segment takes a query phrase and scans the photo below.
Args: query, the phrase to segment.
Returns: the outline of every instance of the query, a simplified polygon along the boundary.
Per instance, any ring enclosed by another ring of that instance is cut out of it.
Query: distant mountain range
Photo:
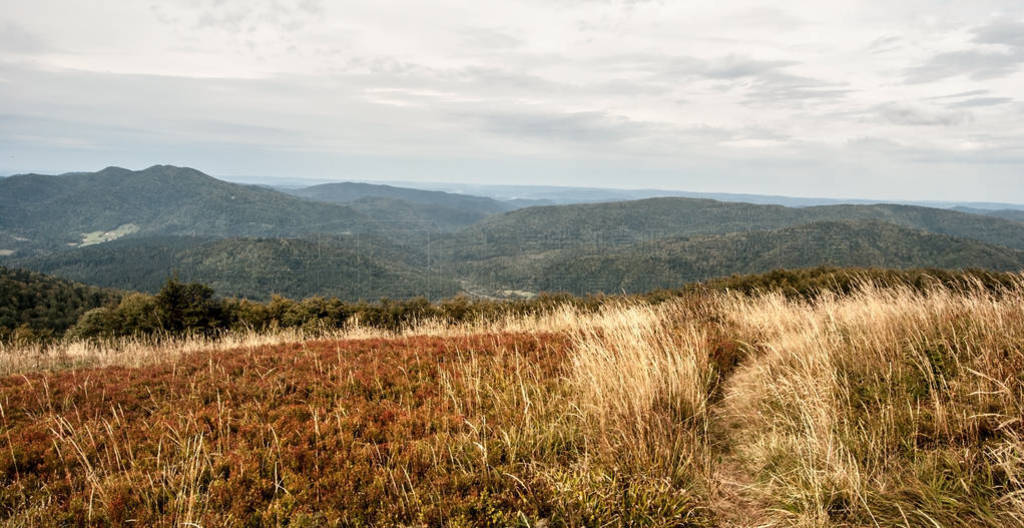
[[[1024,210],[1020,209],[982,209],[962,206],[954,207],[954,210],[971,214],[978,214],[997,217],[1019,222],[1024,222]]]
[[[189,168],[155,166],[138,172],[113,167],[97,172],[52,176],[29,174],[0,179],[0,264],[37,270],[91,284],[154,292],[169,275],[211,284],[220,294],[265,299],[275,292],[296,298],[319,294],[353,300],[383,297],[449,296],[462,291],[490,297],[558,289],[575,293],[640,291],[737,273],[756,273],[779,267],[858,266],[1024,269],[1024,210],[961,206],[955,209],[889,204],[778,205],[679,197],[604,201],[620,191],[563,189],[546,194],[513,194],[509,188],[491,186],[492,196],[347,182],[284,190],[225,182]],[[571,199],[592,202],[563,205],[531,205]]]
[[[1024,204],[981,202],[932,201],[817,198],[776,195],[682,191],[663,189],[628,189],[533,185],[505,185],[397,181],[384,183],[412,188],[482,196],[511,203],[521,203],[525,206],[540,205],[556,205],[637,200],[658,197],[683,197],[721,201],[802,207],[826,205],[853,204],[864,205],[886,203],[950,209],[960,208],[989,211],[1002,210],[1024,211]]]
[[[369,198],[395,199],[422,205],[476,213],[483,216],[511,210],[518,207],[490,198],[437,191],[433,191],[354,182],[340,182],[323,184],[299,189],[285,190],[290,194],[317,201],[346,204]]]

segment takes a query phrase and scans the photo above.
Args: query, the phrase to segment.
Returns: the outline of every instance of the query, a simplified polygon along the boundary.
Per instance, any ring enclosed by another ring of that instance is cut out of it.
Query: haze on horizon
[[[140,168],[159,163],[184,164],[227,179],[287,177],[310,180],[419,181],[638,188],[844,198],[1024,202],[1024,102],[1018,95],[1024,82],[1024,4],[1010,0],[881,2],[877,0],[827,5],[819,2],[536,0],[500,4],[462,1],[342,3],[319,0],[174,0],[158,3],[100,0],[88,3],[43,0],[7,3],[0,17],[0,173],[96,170],[109,165]]]

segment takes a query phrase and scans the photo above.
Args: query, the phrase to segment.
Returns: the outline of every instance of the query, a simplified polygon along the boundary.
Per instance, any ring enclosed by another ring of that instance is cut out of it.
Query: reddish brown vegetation
[[[442,382],[457,383],[461,372],[449,367],[453,359],[471,354],[503,361],[502,357],[525,359],[556,378],[567,342],[563,337],[507,334],[457,338],[422,337],[390,340],[317,341],[281,347],[266,347],[188,356],[173,364],[134,369],[113,367],[0,378],[0,395],[5,419],[0,470],[4,480],[2,513],[32,525],[132,524],[138,526],[167,525],[192,522],[207,526],[238,525],[324,525],[367,526],[398,523],[439,525],[486,517],[489,510],[543,508],[544,500],[526,499],[514,490],[517,483],[486,471],[453,471],[466,458],[453,438],[474,434],[463,404],[452,400]]]

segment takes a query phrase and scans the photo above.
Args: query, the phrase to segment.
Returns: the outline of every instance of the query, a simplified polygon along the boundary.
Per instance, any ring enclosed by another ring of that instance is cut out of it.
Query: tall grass
[[[694,473],[710,466],[705,440],[709,422],[709,401],[716,377],[712,367],[708,329],[701,321],[684,319],[690,312],[677,303],[655,306],[634,305],[603,311],[595,318],[573,332],[574,353],[570,357],[569,374],[578,406],[586,417],[593,442],[599,453],[628,468],[633,475],[662,476],[676,483],[693,480]]]
[[[863,285],[848,295],[797,300],[770,293],[750,296],[721,293],[686,297],[658,304],[620,303],[585,313],[565,306],[540,315],[458,325],[427,320],[393,334],[353,326],[339,333],[236,335],[209,340],[67,344],[18,360],[23,350],[0,350],[0,365],[9,372],[82,365],[119,365],[144,372],[111,397],[87,371],[47,372],[6,378],[0,383],[7,477],[1,502],[12,526],[68,509],[78,521],[145,519],[157,525],[277,524],[359,526],[905,526],[1024,526],[1024,287],[990,293],[981,288],[917,290]]]
[[[734,298],[726,310],[739,337],[759,344],[760,353],[732,377],[726,399],[728,419],[734,423],[740,458],[758,478],[757,491],[774,503],[773,517],[789,526],[867,525],[894,526],[1008,526],[1024,524],[1021,496],[1021,419],[1024,408],[1024,298],[1019,292],[995,297],[978,289],[959,293],[942,289],[925,293],[864,287],[851,296],[824,298],[811,305],[770,296],[753,299]]]
[[[414,322],[397,331],[390,331],[379,327],[363,325],[356,319],[343,328],[274,328],[264,331],[241,330],[209,335],[157,335],[86,339],[67,338],[53,342],[7,342],[0,340],[0,375],[10,375],[34,371],[113,366],[139,367],[170,362],[195,352],[223,351],[319,340],[341,340],[395,338],[421,336],[454,337],[480,334],[523,333],[538,334],[563,332],[580,326],[593,317],[591,313],[570,305],[563,305],[535,314],[507,314],[499,318],[489,317],[473,321],[454,323],[437,319],[427,319]]]

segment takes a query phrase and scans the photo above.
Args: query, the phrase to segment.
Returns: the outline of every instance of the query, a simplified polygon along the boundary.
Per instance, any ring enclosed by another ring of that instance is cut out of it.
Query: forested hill
[[[1018,222],[1024,223],[1024,210],[1018,209],[983,209],[964,207],[957,207],[955,210],[962,212],[981,215],[997,217]]]
[[[514,209],[514,205],[489,198],[463,194],[398,187],[387,185],[350,182],[339,182],[323,184],[299,189],[285,191],[291,194],[313,200],[336,203],[349,203],[366,198],[379,198],[396,199],[426,206],[460,210],[476,214],[480,218],[495,213],[508,211]]]
[[[76,173],[58,176],[32,174],[12,176],[0,181],[0,231],[10,238],[15,237],[19,245],[8,249],[21,250],[27,247],[49,249],[100,242],[126,236],[151,234],[217,236],[275,236],[313,232],[342,232],[367,229],[370,223],[365,215],[345,206],[312,202],[261,187],[234,184],[215,179],[194,169],[168,166],[154,166],[140,171],[112,167],[93,173]]]
[[[83,313],[93,308],[117,304],[121,297],[120,292],[80,284],[39,273],[0,266],[0,340],[11,337],[19,327],[31,330],[35,335],[59,334],[71,327]]]
[[[1024,269],[1024,251],[873,221],[825,221],[776,230],[664,239],[655,244],[639,244],[609,252],[567,251],[537,266],[531,273],[538,278],[531,286],[539,290],[570,291],[579,294],[598,292],[619,292],[640,293],[660,288],[677,288],[689,283],[734,274],[754,274],[776,269],[797,269],[825,265],[848,267],[897,268],[985,269],[1000,271],[1018,271]]]
[[[454,280],[429,269],[424,255],[381,239],[365,237],[249,238],[139,237],[16,261],[12,264],[79,281],[108,287],[149,292],[156,292],[170,276],[211,285],[220,295],[265,300],[273,294],[301,298],[317,295],[337,297],[348,300],[426,296],[434,299],[455,295],[460,289]]]
[[[654,198],[627,202],[533,207],[490,217],[439,242],[439,255],[454,262],[582,247],[615,247],[676,236],[710,235],[775,229],[822,221],[877,220],[908,228],[969,239],[1024,250],[1024,224],[1001,218],[924,207],[893,205],[842,205],[795,208],[780,206],[721,202],[712,200],[681,198]]]
[[[352,209],[376,220],[376,227],[381,234],[397,233],[400,238],[410,232],[420,231],[443,232],[453,232],[479,221],[488,215],[474,210],[409,202],[397,198],[375,197],[365,197],[346,204]]]
[[[899,267],[974,267],[997,270],[1022,270],[1019,252],[1024,250],[1024,224],[1005,211],[988,214],[903,205],[839,205],[792,207],[673,197],[620,202],[531,207],[502,212],[514,205],[480,197],[367,184],[329,184],[296,191],[307,199],[266,188],[223,182],[193,169],[159,165],[138,172],[117,168],[58,176],[24,175],[0,179],[0,263],[41,271],[89,284],[153,292],[172,274],[213,285],[220,294],[264,299],[275,293],[298,297],[321,294],[348,300],[424,296],[435,298],[462,291],[485,297],[521,296],[559,289],[574,293],[636,291],[736,273],[757,273],[780,267],[873,265]]]

